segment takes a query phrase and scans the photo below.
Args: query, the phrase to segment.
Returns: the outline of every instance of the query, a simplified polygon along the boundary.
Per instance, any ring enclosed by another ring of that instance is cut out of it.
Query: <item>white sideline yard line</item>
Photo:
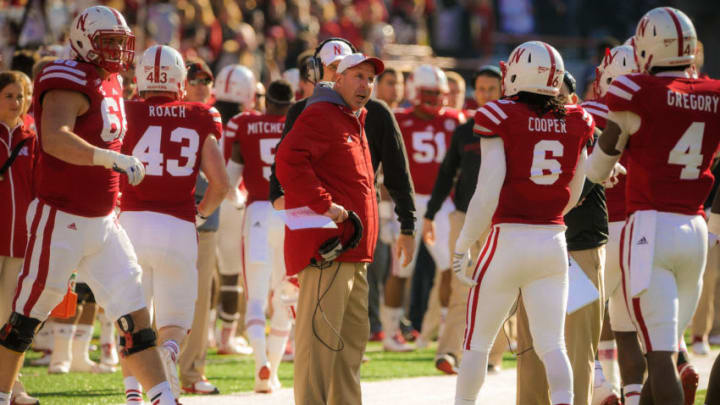
[[[379,405],[412,403],[414,405],[426,405],[453,404],[454,398],[456,377],[452,376],[431,376],[368,382],[362,382],[363,405]],[[184,396],[180,399],[183,405],[211,404],[216,405],[235,405],[239,404],[260,405],[289,405],[294,404],[292,388],[283,388],[278,392],[268,395],[257,394],[246,392],[227,395],[211,396]],[[497,374],[488,375],[482,390],[479,403],[489,403],[505,405],[514,405],[516,400],[516,369],[504,369]],[[708,385],[708,380],[714,359],[718,356],[720,350],[712,350],[709,356],[700,357],[692,356],[691,362],[700,375],[700,389],[706,389]]]

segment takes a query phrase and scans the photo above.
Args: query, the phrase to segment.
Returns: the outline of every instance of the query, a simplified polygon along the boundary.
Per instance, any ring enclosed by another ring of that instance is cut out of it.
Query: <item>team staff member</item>
[[[477,178],[480,166],[480,139],[473,133],[474,119],[472,118],[458,127],[453,134],[450,146],[439,170],[423,222],[423,236],[434,234],[434,219],[443,202],[450,194],[454,186],[453,202],[456,210],[449,214],[450,229],[449,248],[452,252],[465,219],[465,214],[477,184]],[[466,307],[469,288],[460,282],[449,272],[443,272],[441,282],[445,285],[450,282],[450,294],[440,294],[441,305],[448,308],[443,333],[439,336],[435,367],[447,374],[455,374],[457,362],[462,353],[462,341],[465,328]],[[488,65],[480,68],[475,75],[474,86],[474,94],[479,107],[490,101],[499,99],[501,95],[501,73],[499,67]],[[490,354],[489,365],[500,366],[505,339],[497,339]],[[480,243],[473,244],[473,258],[479,254]],[[496,360],[499,352],[500,361]]]
[[[397,256],[403,258],[404,266],[408,264],[414,253],[415,217],[414,190],[409,171],[407,154],[399,127],[392,112],[385,103],[371,99],[366,103],[367,117],[364,127],[368,142],[374,171],[377,175],[381,162],[384,174],[384,185],[395,204],[395,209],[401,228],[401,234],[396,242],[398,247]],[[317,82],[321,81],[330,82],[334,81],[337,67],[342,56],[347,55],[354,51],[344,40],[334,39],[327,41],[317,49],[315,58],[323,65],[321,77],[309,77],[311,81]],[[270,182],[270,199],[276,209],[284,209],[283,189],[275,175],[273,164]],[[293,105],[287,113],[283,137],[292,129],[295,121],[306,106],[308,99],[304,99]],[[301,73],[309,70],[301,68]]]
[[[565,317],[565,336],[568,356],[573,370],[574,405],[589,405],[592,400],[593,377],[595,361],[604,312],[604,302],[602,276],[605,259],[605,245],[608,240],[608,216],[604,190],[602,186],[586,181],[580,199],[580,203],[565,215],[564,220],[567,227],[565,234],[572,265],[578,265],[600,292],[600,298]],[[534,350],[526,310],[521,299],[518,310],[518,351],[524,355],[519,356],[518,373],[518,404],[550,404],[546,379],[538,379],[544,368],[540,359]],[[574,104],[578,101],[575,92],[575,79],[566,71],[560,93],[560,99],[566,104]]]
[[[367,111],[363,107],[370,97],[375,76],[385,68],[381,60],[354,53],[343,58],[337,69],[337,80],[333,86],[319,86],[277,152],[276,160],[278,180],[285,185],[286,208],[308,207],[340,224],[340,232],[324,229],[286,230],[285,245],[287,275],[298,274],[300,286],[296,324],[296,350],[294,380],[295,400],[296,404],[362,404],[359,372],[369,333],[368,304],[367,263],[371,263],[378,230],[378,212],[373,168],[363,126]],[[347,208],[358,214],[364,229],[358,246],[343,253],[335,261],[317,266],[310,265],[312,258],[318,259],[318,249],[327,239],[351,232],[354,225],[343,223],[348,217]]]
[[[29,105],[28,92],[23,89],[22,77],[16,72],[1,72],[0,77],[0,146],[0,195],[11,197],[0,199],[0,210],[3,220],[0,227],[0,319],[8,319],[12,309],[12,301],[25,254],[25,247],[27,243],[27,232],[25,219],[27,208],[35,195],[33,187],[33,172],[37,150],[37,138],[33,130],[22,123],[25,112],[25,106]],[[17,404],[34,404],[39,402],[34,398],[29,397],[18,379],[12,389],[12,401]]]
[[[188,336],[182,346],[178,360],[178,367],[180,375],[180,380],[183,392],[201,394],[218,394],[219,390],[204,376],[208,339],[207,327],[211,303],[211,288],[213,281],[213,277],[217,263],[216,251],[217,243],[217,231],[219,224],[219,210],[215,210],[202,225],[197,228],[198,236],[198,293],[196,302],[193,322]],[[209,104],[214,78],[212,72],[204,61],[197,59],[186,60],[187,76],[185,101]],[[208,186],[206,177],[201,173],[197,179],[195,194],[196,204],[201,201]]]

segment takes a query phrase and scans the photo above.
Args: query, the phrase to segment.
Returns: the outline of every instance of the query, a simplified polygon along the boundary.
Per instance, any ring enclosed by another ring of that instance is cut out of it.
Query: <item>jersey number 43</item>
[[[187,141],[187,145],[183,145],[180,150],[180,157],[186,160],[181,166],[179,159],[166,159],[161,150],[162,132],[162,126],[149,126],[133,149],[132,155],[136,157],[146,165],[146,175],[155,176],[163,176],[164,171],[163,166],[171,176],[188,176],[192,174],[195,164],[199,147],[199,135],[195,130],[181,127],[174,129],[170,134],[170,142],[182,144]]]

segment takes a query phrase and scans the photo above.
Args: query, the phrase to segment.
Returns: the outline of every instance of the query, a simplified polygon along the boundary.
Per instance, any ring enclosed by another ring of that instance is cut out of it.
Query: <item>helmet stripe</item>
[[[112,7],[107,7],[111,10],[115,17],[118,25],[123,25],[122,21],[121,20],[118,11]]]
[[[683,34],[681,26],[679,19],[673,10],[668,7],[663,8],[668,12],[672,19],[676,29],[678,37],[678,55],[679,57],[683,56],[684,40]]]
[[[228,70],[228,73],[226,79],[224,91],[227,94],[229,92],[231,77],[235,69],[232,68]]]
[[[552,51],[548,45],[549,44],[543,43],[544,47],[545,47],[549,54],[550,62],[551,65],[549,74],[547,82],[547,86],[551,88],[553,80],[556,70],[556,63],[553,52]]]
[[[161,46],[157,46],[155,55],[154,64],[154,79],[155,83],[160,83],[160,64],[161,60],[162,48]]]

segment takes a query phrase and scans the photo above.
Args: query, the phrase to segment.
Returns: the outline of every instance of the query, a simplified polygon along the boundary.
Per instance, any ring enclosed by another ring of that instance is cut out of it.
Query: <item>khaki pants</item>
[[[694,336],[707,336],[713,327],[714,318],[719,315],[715,304],[720,301],[715,299],[716,289],[718,282],[718,265],[720,265],[720,248],[716,247],[708,250],[708,258],[703,279],[703,285],[700,298],[692,323],[691,329]]]
[[[198,232],[198,260],[197,264],[198,272],[198,290],[193,321],[189,335],[183,343],[179,357],[178,364],[182,386],[190,386],[204,378],[205,364],[208,342],[208,321],[211,299],[211,290],[217,262],[216,256],[217,232]]]
[[[295,341],[294,396],[296,405],[361,405],[360,369],[370,330],[368,314],[368,287],[366,275],[367,263],[332,263],[329,267],[322,270],[309,266],[302,270],[298,275],[300,287],[296,318]],[[318,299],[323,297],[318,308]]]
[[[0,326],[4,325],[7,322],[12,311],[12,305],[18,281],[18,277],[21,271],[24,260],[23,258],[19,258],[4,256],[0,256]]]
[[[459,282],[453,274],[451,282],[451,292],[445,324],[443,332],[438,341],[437,355],[450,354],[454,355],[459,361],[463,351],[462,347],[463,343],[466,321],[467,301],[470,288]],[[464,212],[455,210],[449,214],[450,229],[449,236],[449,249],[452,257],[457,239],[462,229],[466,215]],[[487,236],[485,233],[472,247],[471,252],[473,260],[477,260],[482,243]]]
[[[605,252],[605,246],[599,248],[568,252],[598,289],[600,289],[600,299],[580,309],[566,317],[565,330],[566,346],[573,373],[574,405],[590,405],[592,401],[595,356],[600,336],[604,309],[604,300],[602,275]],[[519,300],[517,316],[518,347],[517,388],[517,405],[550,405],[549,392],[543,363],[532,348],[533,343],[530,333],[527,315],[523,302]]]

